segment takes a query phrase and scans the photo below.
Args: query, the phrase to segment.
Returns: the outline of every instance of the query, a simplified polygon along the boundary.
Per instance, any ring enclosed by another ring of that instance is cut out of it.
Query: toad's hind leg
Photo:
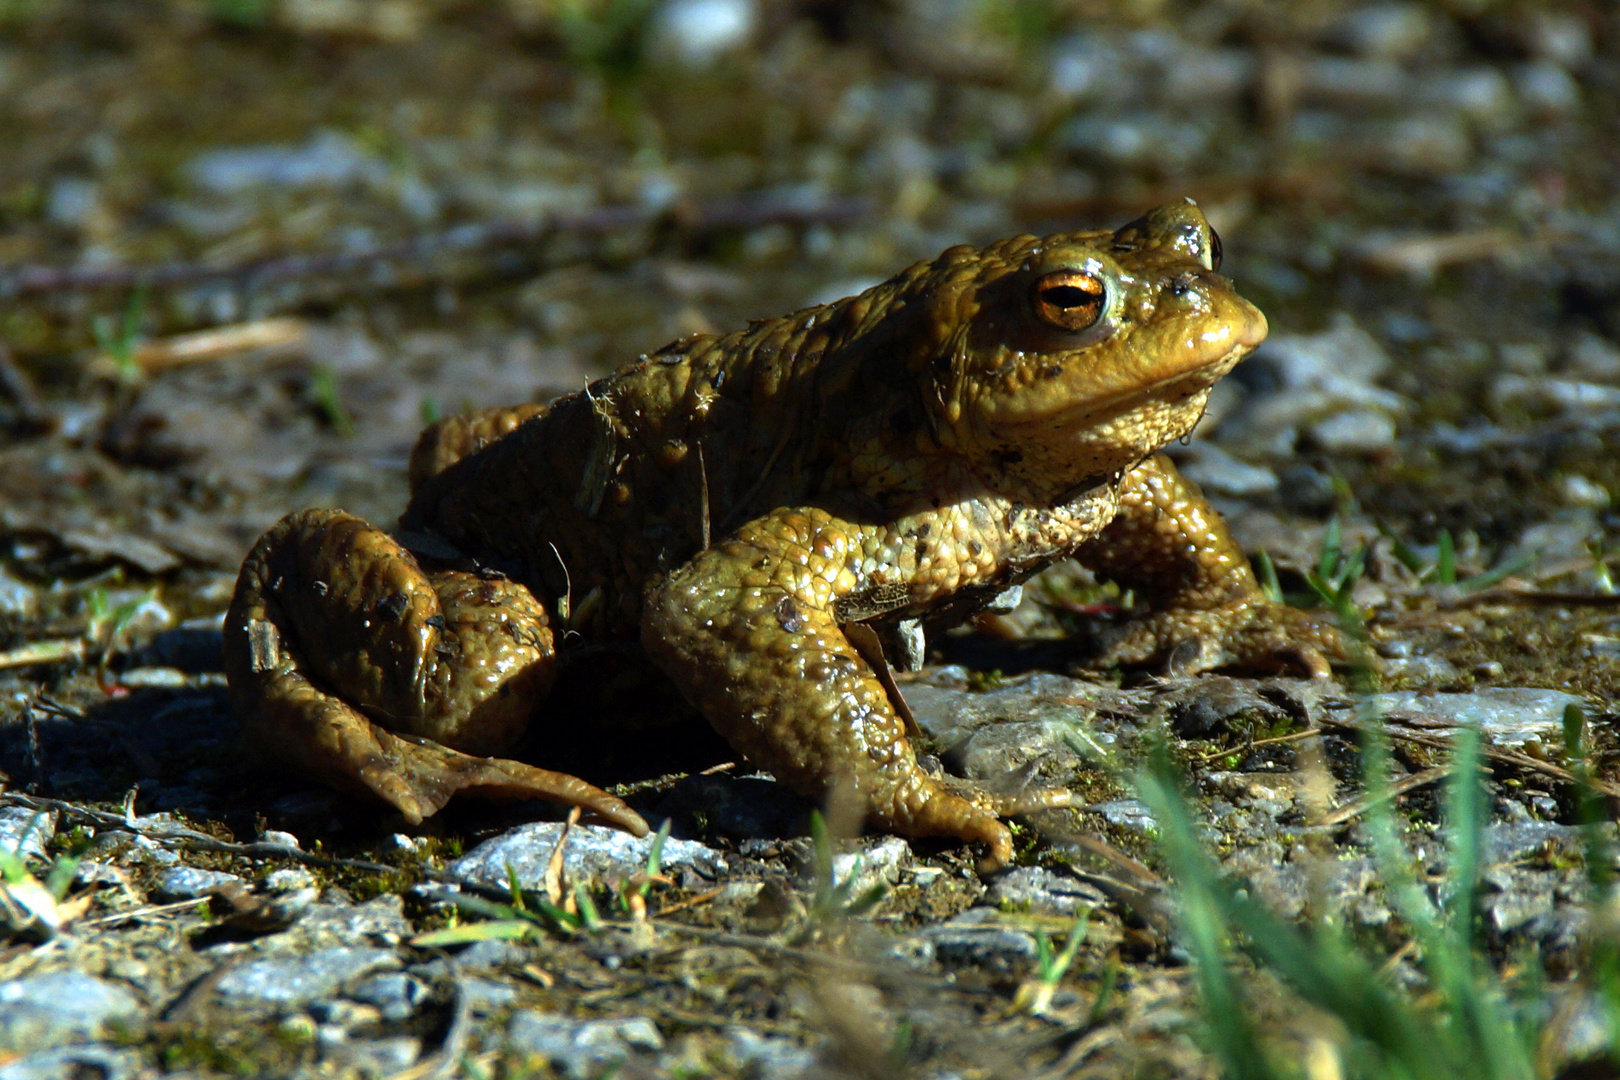
[[[348,514],[313,509],[289,516],[265,533],[244,564],[224,630],[225,667],[236,711],[249,737],[273,754],[336,787],[365,791],[392,804],[413,824],[435,813],[457,792],[496,798],[541,798],[578,806],[639,835],[646,823],[621,801],[575,777],[485,755],[502,751],[515,742],[554,678],[552,639],[544,609],[524,587],[506,579],[456,571],[424,573],[412,556],[387,534]]]

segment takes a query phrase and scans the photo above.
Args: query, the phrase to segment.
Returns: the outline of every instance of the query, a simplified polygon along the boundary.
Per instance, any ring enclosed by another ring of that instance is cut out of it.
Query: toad
[[[576,777],[502,757],[531,724],[610,724],[612,717],[547,716],[543,702],[568,651],[609,644],[633,648],[746,760],[813,800],[841,791],[859,799],[869,828],[984,844],[987,869],[1010,859],[1008,816],[1068,803],[1066,791],[996,794],[922,769],[880,645],[923,618],[961,621],[1060,558],[1072,557],[1150,603],[1112,653],[1125,662],[1176,656],[1182,670],[1293,663],[1320,675],[1343,650],[1335,631],[1308,614],[1269,602],[1220,517],[1158,450],[1193,430],[1213,384],[1266,337],[1266,318],[1220,275],[1221,242],[1191,201],[1164,206],[1115,231],[1079,231],[953,248],[855,296],[716,335],[687,336],[561,399],[442,420],[423,433],[410,459],[411,500],[393,534],[338,510],[302,510],[272,526],[245,560],[225,626],[225,661],[233,703],[249,738],[306,775],[378,798],[416,824],[459,794],[556,800],[641,835],[646,823],[624,802]]]

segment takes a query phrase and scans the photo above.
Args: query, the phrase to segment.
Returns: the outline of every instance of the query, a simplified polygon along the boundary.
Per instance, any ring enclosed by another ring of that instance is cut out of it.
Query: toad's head
[[[935,286],[925,300],[935,337],[929,358],[935,427],[954,447],[1038,490],[1059,491],[1083,479],[1119,471],[1190,431],[1202,414],[1211,386],[1266,337],[1267,319],[1220,274],[1220,240],[1191,200],[1161,207],[1116,231],[1077,232],[1010,239],[983,249],[953,248],[934,262]]]

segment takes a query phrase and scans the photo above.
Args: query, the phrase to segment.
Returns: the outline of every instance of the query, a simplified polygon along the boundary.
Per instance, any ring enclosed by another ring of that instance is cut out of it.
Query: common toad
[[[378,796],[416,823],[459,793],[573,803],[639,835],[647,826],[625,803],[575,777],[501,758],[541,709],[563,652],[592,643],[636,644],[740,755],[812,799],[841,789],[862,799],[869,827],[985,843],[990,868],[1010,858],[1010,834],[1000,817],[1067,802],[1065,791],[994,795],[919,768],[874,633],[942,614],[961,619],[1056,560],[1070,555],[1153,603],[1114,652],[1123,661],[1177,655],[1183,669],[1293,661],[1320,675],[1342,650],[1335,632],[1304,613],[1269,603],[1218,515],[1157,450],[1197,424],[1211,385],[1265,338],[1266,319],[1219,274],[1220,242],[1191,201],[1164,206],[1119,229],[1016,237],[982,248],[957,246],[855,296],[718,335],[688,336],[562,399],[444,420],[424,432],[410,461],[411,501],[393,535],[337,510],[303,510],[271,527],[245,561],[225,629],[226,667],[235,707],[250,737],[309,775]]]

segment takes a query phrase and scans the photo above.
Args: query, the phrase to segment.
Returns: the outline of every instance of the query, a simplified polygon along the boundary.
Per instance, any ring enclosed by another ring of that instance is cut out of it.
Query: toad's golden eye
[[[1105,309],[1107,297],[1105,284],[1101,277],[1084,271],[1064,270],[1046,274],[1035,282],[1031,294],[1034,311],[1041,320],[1055,327],[1069,331],[1083,331],[1095,324]]]
[[[1221,240],[1217,232],[1211,227],[1209,231],[1210,243],[1209,256],[1212,270],[1219,271],[1223,257],[1223,248]]]

